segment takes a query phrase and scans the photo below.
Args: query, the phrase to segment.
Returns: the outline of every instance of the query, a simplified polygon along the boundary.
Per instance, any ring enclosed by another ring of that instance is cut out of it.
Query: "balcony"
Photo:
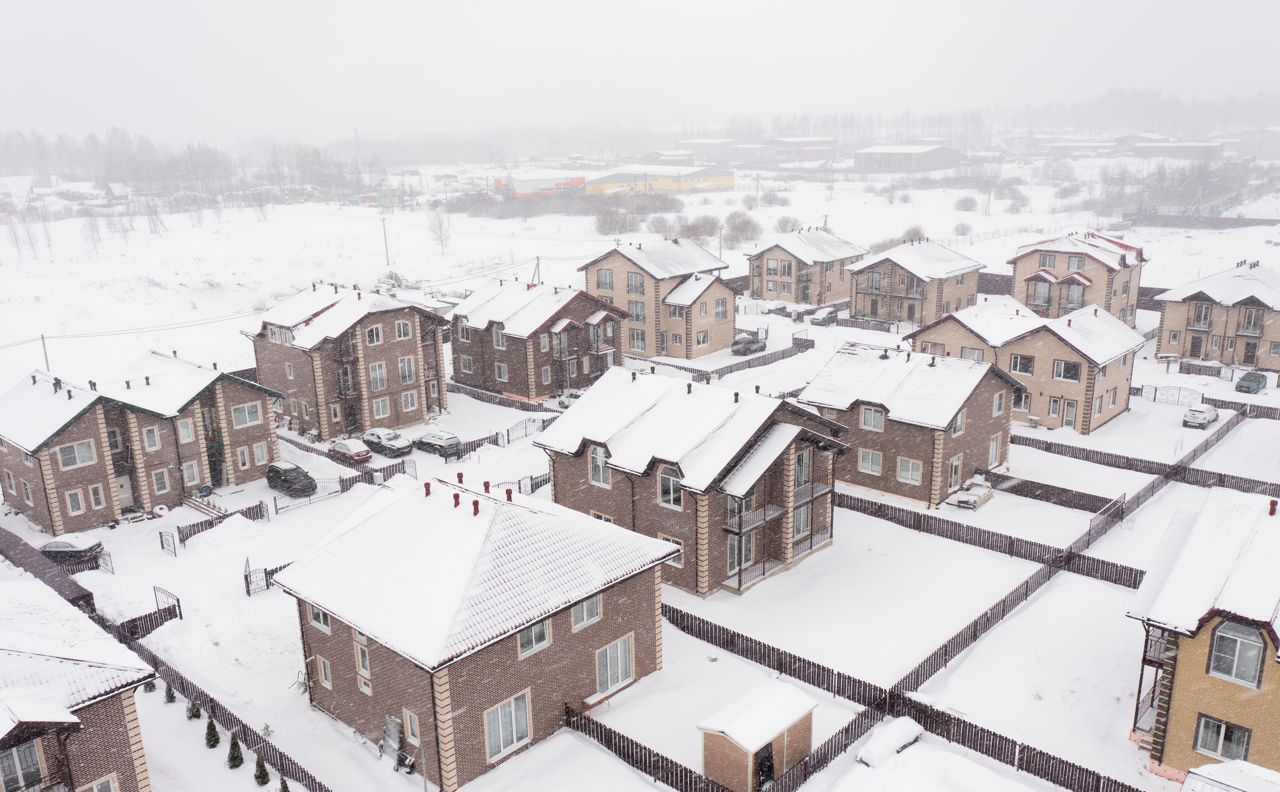
[[[921,299],[924,295],[923,290],[917,287],[918,288],[910,288],[905,292],[905,297],[911,299]]]
[[[754,529],[776,518],[785,512],[780,506],[766,505],[760,508],[752,510],[739,515],[728,517],[726,527],[730,532],[740,534]]]
[[[337,347],[334,358],[340,362],[349,362],[353,361],[357,358],[355,347],[349,344],[341,344]]]
[[[1211,322],[1208,318],[1204,320],[1191,320],[1187,325],[1186,329],[1190,331],[1208,331],[1211,327]]]
[[[1073,311],[1078,310],[1083,307],[1083,300],[1060,300],[1058,304],[1059,311]]]
[[[794,498],[796,505],[800,505],[804,503],[827,493],[831,491],[832,485],[826,482],[811,482],[796,487],[794,491]]]
[[[1262,329],[1261,325],[1241,325],[1237,331],[1237,335],[1259,337],[1262,335]]]
[[[349,384],[344,385],[340,384],[337,390],[337,395],[339,399],[346,400],[357,398],[358,394],[355,388]]]

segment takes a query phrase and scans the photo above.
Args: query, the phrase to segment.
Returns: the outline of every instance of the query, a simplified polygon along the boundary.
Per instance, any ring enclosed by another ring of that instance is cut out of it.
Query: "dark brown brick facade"
[[[108,778],[113,781],[113,789],[119,792],[149,792],[151,787],[138,724],[133,689],[105,698],[73,712],[81,721],[81,728],[60,734],[48,734],[37,739],[37,748],[46,784],[63,783],[71,790],[79,790]]]

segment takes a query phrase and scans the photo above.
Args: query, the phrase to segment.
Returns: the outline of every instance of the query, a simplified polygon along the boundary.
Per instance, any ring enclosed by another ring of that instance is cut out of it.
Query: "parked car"
[[[1260,372],[1253,371],[1245,374],[1237,381],[1235,388],[1237,392],[1252,394],[1258,393],[1266,388],[1267,384],[1266,376]]]
[[[1184,427],[1200,428],[1202,429],[1217,421],[1219,417],[1217,409],[1209,405],[1202,404],[1189,407],[1184,414],[1182,421]]]
[[[363,433],[362,440],[371,450],[388,457],[398,457],[407,455],[413,450],[413,443],[394,430],[382,428],[372,428]]]
[[[754,336],[744,335],[735,339],[731,346],[731,354],[740,356],[753,354],[765,351],[767,347],[767,342],[763,339]]]
[[[100,556],[103,550],[101,542],[88,543],[82,541],[61,539],[47,542],[39,550],[46,558],[57,563],[87,560]]]
[[[824,309],[814,313],[810,318],[810,324],[817,326],[826,326],[835,325],[837,318],[837,312],[833,309]]]
[[[341,461],[354,464],[362,464],[368,462],[372,457],[372,453],[362,440],[354,438],[340,438],[330,441],[328,452],[328,457]]]
[[[269,488],[279,490],[292,497],[306,497],[314,494],[317,490],[317,484],[313,477],[305,470],[296,464],[285,461],[277,461],[267,467],[266,478]]]
[[[414,441],[414,446],[420,450],[445,457],[458,456],[458,452],[461,442],[459,437],[454,433],[438,429],[432,429],[418,436]]]

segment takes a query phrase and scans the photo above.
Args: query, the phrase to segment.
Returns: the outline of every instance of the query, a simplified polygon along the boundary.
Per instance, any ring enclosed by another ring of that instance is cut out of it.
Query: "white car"
[[[378,453],[390,457],[397,457],[409,454],[413,448],[413,442],[393,430],[384,428],[373,428],[363,432],[362,439],[369,448]]]
[[[1212,423],[1217,421],[1219,417],[1217,410],[1213,406],[1202,404],[1189,407],[1183,416],[1182,423],[1183,427],[1201,428],[1205,428]]]

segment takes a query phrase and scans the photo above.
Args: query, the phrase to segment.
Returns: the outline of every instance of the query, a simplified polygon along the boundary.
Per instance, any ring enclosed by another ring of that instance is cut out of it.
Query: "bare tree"
[[[82,233],[86,242],[96,256],[99,252],[101,240],[101,232],[98,217],[92,214],[87,214],[82,221]]]
[[[14,248],[19,258],[21,258],[22,254],[21,238],[19,235],[17,224],[13,215],[8,218],[7,224],[10,241]]]
[[[432,238],[439,244],[442,255],[444,254],[451,239],[451,225],[447,214],[438,209],[428,215],[428,228]]]
[[[775,230],[780,233],[790,233],[798,230],[801,226],[799,219],[795,217],[787,215],[783,215],[778,218],[775,224]]]

